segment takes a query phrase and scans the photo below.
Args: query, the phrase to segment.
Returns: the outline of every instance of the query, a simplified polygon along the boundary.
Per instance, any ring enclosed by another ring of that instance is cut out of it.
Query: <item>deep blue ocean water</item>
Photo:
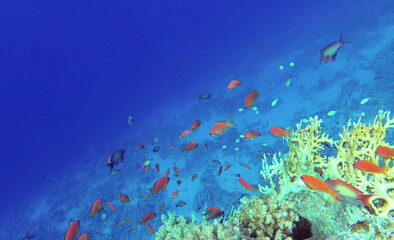
[[[286,151],[286,143],[268,136],[269,127],[275,125],[294,128],[301,119],[317,115],[323,117],[330,135],[336,136],[349,118],[357,118],[362,111],[367,113],[366,120],[372,120],[379,109],[392,110],[392,55],[388,54],[377,64],[375,56],[393,50],[394,1],[364,1],[345,1],[134,1],[3,1],[0,12],[0,64],[1,144],[2,166],[0,170],[0,219],[3,227],[0,231],[1,239],[22,239],[27,231],[34,233],[37,239],[62,239],[71,219],[81,219],[81,233],[89,231],[92,239],[147,239],[154,237],[144,228],[131,233],[115,227],[124,217],[122,211],[135,223],[141,219],[141,213],[156,210],[164,200],[168,209],[190,216],[191,211],[201,205],[227,200],[222,206],[229,209],[245,191],[229,176],[221,184],[213,158],[229,164],[236,156],[252,166],[251,173],[239,166],[237,172],[248,174],[252,182],[258,183],[261,165],[251,151]],[[137,197],[141,194],[150,194],[147,190],[166,169],[177,166],[184,175],[183,186],[178,187],[173,176],[166,190],[151,199],[145,200]],[[338,38],[342,32],[345,41],[351,41],[340,50],[336,61],[321,65],[319,61],[320,49]],[[106,222],[99,222],[101,218],[87,219],[92,203],[100,197],[117,207],[115,214],[106,208]],[[260,114],[239,116],[238,108],[243,108],[244,97],[254,89],[265,93],[256,102]],[[209,129],[216,121],[227,121],[232,115],[238,127],[230,129],[218,140],[209,137]],[[125,161],[115,167],[121,171],[113,176],[105,166],[114,149],[126,148]],[[234,140],[250,128],[261,131],[263,136],[249,145],[243,143],[236,152]],[[191,137],[179,141],[178,136],[198,118],[204,123]],[[178,199],[189,203],[183,208],[175,208],[169,197],[174,190],[181,190]],[[190,152],[180,152],[181,148],[192,140],[199,140],[199,148]],[[127,192],[133,201],[128,206],[119,204],[119,192]],[[140,168],[143,157],[153,159],[151,169],[146,173]],[[243,84],[229,93],[225,89],[232,79],[239,79]],[[292,87],[286,88],[283,83],[290,75],[294,75]],[[358,101],[368,96],[372,100],[361,108]],[[195,172],[199,172],[199,182],[188,183]],[[197,96],[209,92],[213,97],[200,101]],[[151,225],[157,230],[161,223],[158,215]],[[337,110],[336,118],[326,118],[329,110]],[[131,127],[126,123],[129,114],[136,120]],[[161,167],[160,173],[155,173],[154,166],[157,162]],[[275,98],[279,99],[275,109],[270,105]],[[154,146],[160,146],[158,154],[151,151]],[[146,150],[137,149],[141,143],[146,145]],[[206,142],[210,151],[203,150]],[[182,191],[189,193],[182,197]]]

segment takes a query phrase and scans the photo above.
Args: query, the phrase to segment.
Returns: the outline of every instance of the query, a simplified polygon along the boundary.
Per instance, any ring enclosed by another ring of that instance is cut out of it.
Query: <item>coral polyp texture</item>
[[[299,177],[305,174],[315,176],[323,180],[328,180],[339,179],[358,188],[366,194],[374,195],[370,200],[373,209],[376,215],[387,217],[394,217],[394,184],[393,179],[379,173],[365,173],[353,167],[354,162],[361,160],[368,160],[373,162],[379,166],[388,168],[387,174],[394,177],[394,169],[392,159],[379,157],[375,152],[379,146],[393,147],[388,144],[385,140],[387,130],[394,127],[394,118],[390,118],[390,112],[379,111],[372,124],[366,124],[362,122],[364,114],[355,122],[349,121],[343,128],[343,133],[339,134],[340,140],[334,141],[323,132],[321,125],[322,121],[316,117],[309,119],[309,124],[303,128],[301,121],[297,126],[297,130],[291,132],[291,136],[285,138],[289,148],[289,152],[282,156],[281,153],[273,155],[272,164],[267,163],[267,158],[263,157],[261,174],[264,179],[269,185],[260,186],[260,192],[274,194],[281,198],[287,193],[300,191],[302,183],[300,183]],[[337,150],[337,156],[324,156],[320,153],[326,145],[334,145]],[[277,183],[273,178],[278,177]]]

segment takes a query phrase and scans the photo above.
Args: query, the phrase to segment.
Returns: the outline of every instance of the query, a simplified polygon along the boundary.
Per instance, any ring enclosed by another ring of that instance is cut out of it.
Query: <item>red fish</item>
[[[147,223],[147,226],[149,230],[152,234],[155,234],[155,232],[149,223]]]
[[[182,147],[182,151],[190,151],[196,149],[198,146],[197,141],[193,141],[187,145],[183,148]]]
[[[224,169],[225,171],[229,169],[232,165],[233,164],[231,164],[227,165]]]
[[[231,122],[232,118],[226,122],[220,122],[220,121],[215,123],[212,127],[210,131],[210,136],[216,136],[222,133],[227,130],[227,127],[232,126],[237,126],[232,123]]]
[[[249,191],[253,191],[253,188],[249,185],[250,184],[246,182],[243,178],[239,178],[239,181],[243,188],[249,190]]]
[[[194,181],[198,176],[197,172],[196,175],[195,173],[192,177],[192,181]]]
[[[75,221],[69,226],[64,239],[67,240],[75,240],[78,234],[80,227],[80,221],[78,220],[76,221]]]
[[[145,145],[143,144],[139,144],[139,149],[142,149],[140,150],[145,149]]]
[[[149,188],[149,190],[152,194],[152,197],[156,194],[165,189],[170,179],[169,177],[163,177],[156,181],[156,183],[154,185],[153,189]]]
[[[390,178],[392,177],[385,172],[387,171],[388,167],[382,168],[381,168],[376,164],[373,162],[366,160],[361,160],[356,162],[352,165],[356,168],[364,172],[369,173],[381,173]]]
[[[167,148],[172,150],[176,148],[173,146],[170,146]]]
[[[221,211],[222,210],[216,207],[209,207],[206,209],[206,213],[205,211],[204,215],[208,215],[213,213],[217,211]]]
[[[163,177],[167,177],[170,171],[170,169],[169,169],[164,173]]]
[[[91,212],[89,216],[94,216],[94,215],[102,210],[102,199],[99,199],[95,201],[91,209]]]
[[[136,227],[130,227],[132,228],[128,229],[128,232],[131,232],[136,230],[138,228]]]
[[[257,99],[260,94],[262,94],[262,92],[258,92],[254,90],[253,92],[249,93],[245,99],[244,103],[246,108],[249,108],[253,106]]]
[[[148,196],[145,194],[140,195],[139,197],[143,198],[148,199]]]
[[[339,40],[340,41],[335,41],[330,44],[327,46],[322,50],[321,49],[320,63],[323,64],[327,62],[331,62],[336,60],[336,55],[337,57],[338,52],[344,44],[346,44],[349,42],[344,42],[342,39],[342,33]]]
[[[164,202],[159,206],[159,210],[160,212],[164,209],[165,205],[165,202]]]
[[[255,131],[249,130],[245,136],[244,135],[244,140],[254,140],[255,138],[256,137],[261,135],[261,133],[257,131]]]
[[[180,172],[180,171],[177,167],[173,167],[173,171],[174,171],[176,176],[179,176]]]
[[[130,201],[129,197],[125,194],[121,193],[120,194],[120,201],[124,203],[129,203]]]
[[[383,146],[379,146],[376,150],[376,152],[375,153],[380,156],[384,158],[394,158],[394,150],[392,148]]]
[[[87,232],[83,234],[77,239],[80,240],[88,240],[88,239],[90,235],[90,234],[91,233]]]
[[[214,212],[209,216],[209,219],[208,217],[207,221],[215,219],[222,216],[224,213],[224,211],[218,210]]]
[[[290,136],[290,129],[288,129],[286,130],[279,127],[278,127],[275,126],[271,128],[269,132],[274,136],[278,137],[282,137],[288,135]]]
[[[192,131],[188,130],[184,131],[179,137],[179,139],[186,137],[190,135]]]
[[[140,222],[140,225],[144,223],[148,223],[147,224],[156,216],[156,213],[152,212],[147,213],[145,214]]]
[[[221,174],[223,169],[222,164],[219,168],[219,176],[218,174],[219,178]]]
[[[176,191],[172,193],[171,198],[172,200],[176,198],[178,195],[179,191]]]
[[[182,207],[186,205],[186,202],[182,201],[180,201],[176,203],[176,207]]]
[[[103,203],[108,206],[114,211],[116,211],[113,205],[112,205],[108,203]]]
[[[160,168],[159,170],[159,164],[156,164],[155,166],[156,172],[159,172]]]
[[[303,180],[307,187],[311,188],[309,189],[317,190],[330,194],[335,200],[340,201],[342,200],[340,196],[329,187],[326,183],[319,179],[315,177],[308,175],[302,175],[301,178]]]
[[[241,164],[242,166],[248,169],[252,169],[251,168],[249,165],[245,164]]]
[[[123,225],[127,222],[131,223],[133,222],[129,219],[125,219],[121,221],[116,225],[119,226]]]
[[[202,122],[200,120],[196,120],[195,123],[194,121],[191,127],[191,131],[194,131],[198,129]]]
[[[372,206],[370,202],[370,198],[375,195],[366,195],[361,191],[357,188],[339,179],[335,179],[337,180],[328,180],[324,182],[333,190],[333,191],[338,193],[342,198],[345,198],[349,200],[359,200],[365,205],[370,208],[372,208]]]
[[[241,85],[241,82],[238,80],[232,80],[229,84],[227,88],[228,91],[230,91],[234,89],[240,85]]]

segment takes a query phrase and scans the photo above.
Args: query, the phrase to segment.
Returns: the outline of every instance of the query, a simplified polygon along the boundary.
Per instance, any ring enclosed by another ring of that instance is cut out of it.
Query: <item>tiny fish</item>
[[[249,165],[245,164],[242,163],[241,165],[246,168],[248,169],[252,169],[251,168]]]
[[[177,180],[177,184],[179,185],[183,182],[181,180]]]
[[[198,176],[197,172],[196,175],[195,173],[192,177],[192,181],[194,181]]]
[[[151,150],[155,153],[159,152],[160,148],[159,146],[156,146]]]
[[[223,168],[221,165],[219,168],[219,176],[218,174],[219,178],[222,172]]]
[[[137,230],[137,227],[132,227],[128,229],[128,232],[131,232]]]
[[[278,100],[277,97],[271,104],[272,107],[276,105]]]
[[[199,96],[197,95],[199,98],[199,100],[205,100],[211,98],[211,94],[207,93],[205,93]]]
[[[159,210],[160,212],[163,211],[163,210],[165,206],[165,202],[164,202],[159,206]]]
[[[262,94],[262,92],[258,92],[254,90],[253,92],[249,93],[245,99],[244,103],[246,108],[249,108],[253,106],[257,99],[260,94]]]
[[[186,202],[182,201],[180,201],[176,203],[176,207],[182,207],[186,205]]]
[[[144,223],[148,223],[147,224],[156,216],[156,213],[152,212],[147,212],[149,213],[146,213],[143,217],[140,222],[140,225]]]
[[[215,165],[220,165],[222,163],[218,160],[213,160],[213,163],[217,164]]]
[[[286,80],[285,85],[287,87],[292,86],[291,79],[292,81],[293,76],[292,75]]]
[[[231,164],[230,164],[226,166],[224,170],[226,171],[227,170],[233,165]]]
[[[342,40],[342,32],[339,41],[335,41],[330,44],[327,46],[321,51],[320,62],[322,64],[329,62],[335,61],[339,50],[342,48],[340,47],[348,43]]]
[[[241,82],[238,80],[232,80],[229,84],[227,88],[228,91],[230,91],[234,89],[240,85],[241,85]]]

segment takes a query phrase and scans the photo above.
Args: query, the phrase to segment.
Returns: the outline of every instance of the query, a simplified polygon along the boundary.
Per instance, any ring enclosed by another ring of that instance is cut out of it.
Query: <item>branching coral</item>
[[[168,218],[165,214],[161,215],[161,219],[163,224],[155,235],[155,240],[185,240],[183,239],[193,240],[220,239],[222,240],[227,239],[232,240],[240,239],[240,233],[228,222],[222,224],[217,222],[217,221],[212,224],[208,224],[205,220],[201,225],[198,225],[193,222],[189,222],[182,215],[176,216],[176,214],[168,211]]]
[[[279,202],[275,197],[269,196],[259,196],[253,195],[251,198],[245,197],[241,199],[241,204],[239,208],[235,213],[235,215],[232,220],[232,223],[240,228],[248,238],[264,240],[277,239],[284,239],[288,240],[292,239],[294,225],[299,219],[298,215],[295,213],[293,205],[290,202],[283,200]]]

